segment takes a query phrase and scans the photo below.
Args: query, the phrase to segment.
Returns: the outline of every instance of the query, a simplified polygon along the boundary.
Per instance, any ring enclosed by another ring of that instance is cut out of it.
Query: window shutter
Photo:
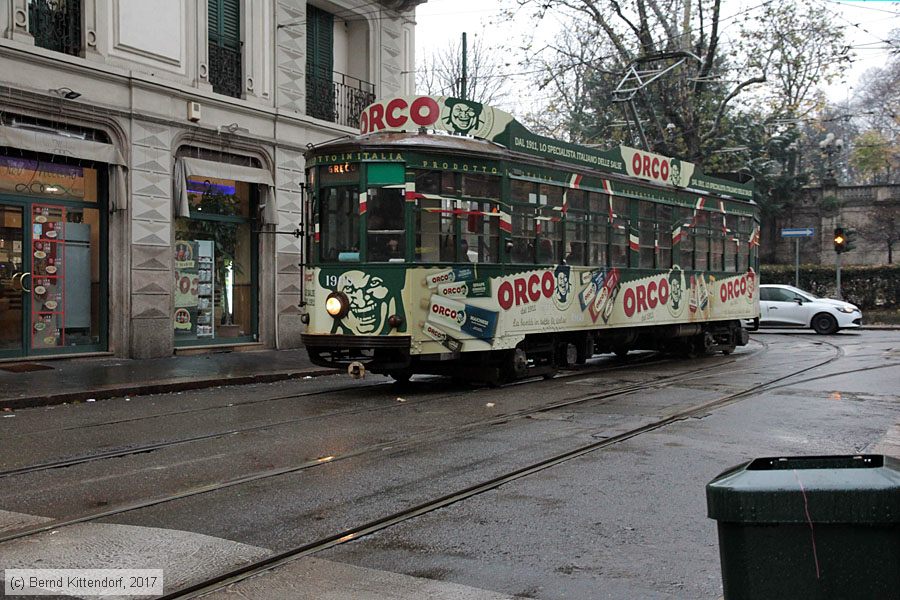
[[[221,12],[222,14],[221,6],[222,0],[208,0],[208,32],[210,41],[218,41],[221,37],[220,33],[221,29],[220,24]]]
[[[208,28],[210,41],[222,46],[226,46],[235,49],[240,48],[240,0],[208,0]]]
[[[222,11],[222,38],[225,45],[235,48],[240,46],[241,33],[240,0],[223,0]]]
[[[334,18],[332,14],[307,4],[307,67],[309,72],[318,78],[331,80],[333,69],[333,38]]]

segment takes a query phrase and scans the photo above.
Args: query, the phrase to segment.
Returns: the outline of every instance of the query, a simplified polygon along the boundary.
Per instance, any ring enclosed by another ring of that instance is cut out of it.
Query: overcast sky
[[[462,32],[467,32],[470,41],[475,36],[482,36],[488,45],[496,47],[513,42],[523,30],[530,31],[531,24],[526,21],[514,26],[500,22],[501,6],[507,5],[498,0],[429,0],[416,9],[417,62],[420,66],[424,57],[430,56],[433,51],[460,39]],[[859,77],[866,69],[884,65],[889,54],[884,41],[891,29],[900,29],[900,2],[870,1],[812,0],[821,3],[834,13],[834,22],[845,28],[848,43],[853,49],[855,60],[846,77],[847,82],[836,84],[825,90],[833,101],[845,100]],[[765,1],[723,0],[723,18],[744,11]],[[515,75],[523,70],[516,64],[518,56],[506,54],[509,64],[507,73]],[[536,32],[538,36],[552,36],[554,27],[551,22],[542,24]],[[737,27],[730,27],[734,19],[727,22],[722,32],[725,37]],[[526,76],[516,76],[518,85],[527,85],[529,81]]]

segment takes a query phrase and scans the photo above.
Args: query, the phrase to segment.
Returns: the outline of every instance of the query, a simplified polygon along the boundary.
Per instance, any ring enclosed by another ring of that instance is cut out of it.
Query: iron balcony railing
[[[35,45],[43,48],[76,56],[80,55],[81,49],[81,0],[31,0],[28,7],[29,13],[29,31],[34,38]]]
[[[242,59],[240,47],[234,48],[221,44],[216,40],[210,38],[209,47],[209,80],[215,93],[221,94],[237,98],[242,97]]]
[[[359,127],[361,114],[364,108],[375,101],[375,85],[341,73],[308,68],[306,79],[307,104],[307,115],[320,119],[355,128]]]

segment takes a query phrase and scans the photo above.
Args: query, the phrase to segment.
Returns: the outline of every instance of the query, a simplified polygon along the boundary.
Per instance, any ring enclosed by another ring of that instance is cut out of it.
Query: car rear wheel
[[[811,323],[812,328],[816,331],[816,333],[825,335],[832,334],[838,331],[838,325],[836,320],[833,316],[826,313],[821,313],[814,316]]]

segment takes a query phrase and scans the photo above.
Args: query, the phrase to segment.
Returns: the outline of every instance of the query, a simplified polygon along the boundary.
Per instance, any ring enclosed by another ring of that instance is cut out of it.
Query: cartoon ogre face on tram
[[[403,314],[403,302],[398,290],[393,292],[383,277],[353,269],[342,274],[338,279],[335,291],[342,292],[349,301],[349,311],[343,319],[335,321],[332,333],[367,335],[377,335],[389,332],[388,317],[393,314]]]

